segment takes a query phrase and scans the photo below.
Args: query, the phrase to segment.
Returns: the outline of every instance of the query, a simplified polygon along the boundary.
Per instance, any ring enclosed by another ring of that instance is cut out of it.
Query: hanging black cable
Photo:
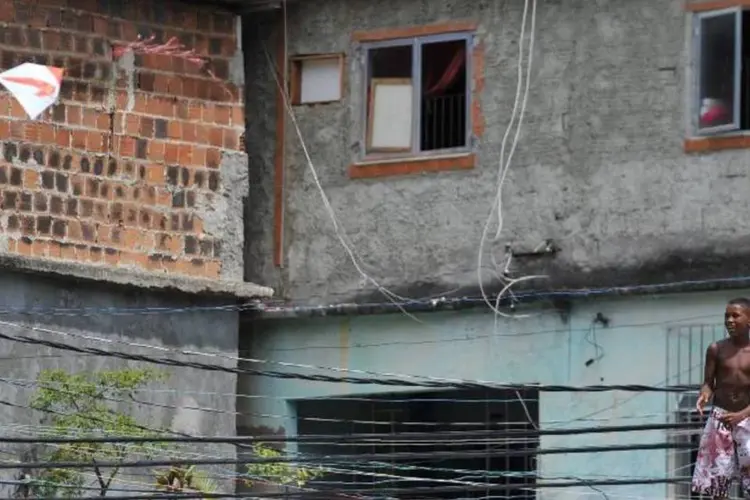
[[[196,459],[144,460],[117,462],[98,461],[97,466],[105,468],[125,468],[171,466],[177,463],[185,466],[194,465],[231,465],[285,463],[314,463],[326,460],[349,461],[365,460],[374,461],[433,459],[439,460],[477,458],[487,457],[488,451],[478,451],[476,452],[446,452],[371,454],[341,455],[328,455],[297,457],[282,456],[276,457],[250,457],[243,459]],[[650,443],[644,444],[582,447],[539,449],[506,450],[490,454],[494,457],[507,457],[583,453],[596,453],[622,451],[682,449],[693,449],[691,443]],[[69,468],[88,468],[92,465],[87,462],[72,462],[30,462],[22,464],[25,469]],[[0,462],[0,469],[17,469],[20,464],[16,462]]]
[[[392,378],[383,378],[319,375],[312,375],[293,372],[285,372],[221,366],[197,362],[180,361],[167,358],[160,358],[90,347],[82,347],[64,343],[34,338],[22,335],[11,335],[0,332],[0,338],[24,344],[40,345],[57,349],[81,353],[95,354],[99,356],[146,362],[159,365],[190,368],[256,376],[264,376],[274,378],[363,385],[377,385],[411,387],[477,389],[521,390],[533,389],[542,392],[608,392],[615,391],[638,392],[664,392],[668,393],[692,391],[699,389],[697,385],[652,386],[631,384],[623,385],[598,385],[580,386],[517,384],[501,384],[469,381],[415,380]]]
[[[444,493],[474,491],[498,492],[518,489],[531,490],[554,488],[569,488],[595,486],[625,486],[687,483],[691,481],[689,477],[670,478],[619,479],[561,481],[537,483],[533,485],[506,484],[498,485],[494,484],[470,486],[449,486],[398,488],[377,488],[357,489],[349,491],[340,489],[323,491],[292,491],[268,493],[264,492],[240,494],[236,493],[168,493],[153,495],[146,495],[128,496],[124,495],[110,496],[96,496],[86,497],[87,500],[168,500],[191,499],[239,499],[278,498],[292,500],[330,500],[332,496],[339,498],[362,499],[364,495],[382,497],[393,494],[406,495],[428,495],[438,493]],[[58,497],[35,497],[34,500],[62,500]]]
[[[449,443],[453,439],[490,439],[494,440],[536,437],[550,435],[573,435],[662,430],[688,430],[701,428],[703,424],[699,422],[689,422],[685,423],[632,425],[552,429],[492,430],[481,430],[429,432],[407,432],[391,434],[381,433],[372,433],[341,435],[337,434],[288,436],[272,435],[248,436],[134,436],[78,437],[52,437],[48,436],[26,437],[14,437],[0,436],[0,443],[64,444],[69,443],[137,443],[158,442],[242,444],[281,442],[295,442],[302,443],[322,441],[326,443],[358,443],[373,444],[384,440],[389,442],[398,441],[420,441],[435,442],[441,438]]]

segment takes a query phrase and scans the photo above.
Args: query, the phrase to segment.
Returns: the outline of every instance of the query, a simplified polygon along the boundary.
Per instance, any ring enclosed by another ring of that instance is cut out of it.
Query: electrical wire
[[[442,493],[477,491],[504,491],[521,489],[531,490],[584,487],[588,484],[595,486],[624,486],[669,484],[686,483],[690,481],[690,477],[676,477],[674,478],[650,478],[619,480],[600,480],[583,482],[579,481],[558,481],[546,483],[538,483],[532,486],[524,486],[512,484],[505,485],[483,484],[479,486],[454,486],[395,488],[358,488],[354,491],[333,492],[329,491],[311,492],[277,492],[272,493],[262,492],[242,494],[236,493],[168,493],[149,496],[87,496],[87,500],[160,500],[230,498],[240,498],[244,499],[261,498],[311,499],[330,500],[332,494],[336,494],[340,499],[342,494],[353,498],[359,498],[364,494],[371,493],[378,496],[394,494],[399,495],[428,495]],[[35,500],[60,500],[55,497],[36,497]]]
[[[302,464],[324,460],[351,461],[363,460],[367,461],[406,460],[428,460],[484,458],[488,455],[486,451],[448,452],[416,453],[406,452],[377,454],[333,455],[320,455],[313,457],[291,457],[287,456],[269,457],[249,457],[241,459],[232,458],[226,459],[183,459],[178,462],[183,465],[232,465],[289,463]],[[646,443],[623,445],[597,446],[508,450],[492,453],[492,457],[517,457],[547,455],[599,453],[626,451],[693,449],[693,445],[689,443],[664,443]],[[175,461],[163,460],[108,461],[97,461],[98,466],[105,468],[132,468],[166,466],[174,465]],[[44,462],[24,462],[24,469],[46,469],[51,467],[71,469],[80,468],[89,468],[93,465],[89,462],[69,461],[46,461]],[[0,469],[18,469],[18,463],[0,462]]]
[[[91,347],[76,346],[60,342],[34,338],[23,335],[12,335],[0,332],[0,338],[24,344],[37,345],[76,352],[95,354],[99,356],[146,362],[159,365],[180,367],[237,374],[261,376],[283,379],[289,379],[362,385],[379,385],[408,387],[523,390],[530,389],[542,392],[606,392],[617,391],[640,392],[684,392],[698,389],[698,385],[676,385],[659,387],[637,384],[574,386],[549,384],[503,384],[480,381],[448,381],[444,382],[440,379],[414,380],[394,378],[385,378],[334,376],[315,374],[308,374],[223,366],[191,361],[181,361],[165,358],[159,358]],[[0,325],[51,333],[70,334],[30,325],[22,325],[0,321]]]
[[[165,450],[157,448],[146,448],[145,450],[138,448],[142,455],[150,452],[152,456],[159,453],[167,458],[172,465],[184,466],[185,460],[195,460],[196,458],[215,459],[223,459],[224,457],[212,455],[193,453],[175,453],[173,452],[169,455],[165,455]],[[279,484],[274,482],[272,476],[258,477],[251,474],[241,474],[229,470],[228,473],[222,474],[213,473],[210,477],[221,479],[238,479],[245,480],[249,479],[267,484]],[[362,475],[368,477],[372,477],[374,473],[365,472],[349,469],[343,470],[350,475]],[[25,462],[13,461],[18,467],[22,468],[28,472],[29,468]],[[322,464],[317,468],[323,471],[327,472],[331,469]],[[421,480],[424,478],[407,477],[403,480]],[[54,462],[47,462],[50,468],[54,468],[57,464]],[[454,484],[459,483],[463,484],[464,482],[454,480]],[[78,449],[83,452],[86,451],[85,447]],[[91,449],[92,454],[96,452],[96,448]],[[135,483],[142,486],[145,483]],[[90,462],[88,468],[93,467]],[[97,486],[96,490],[101,489]],[[93,476],[90,473],[86,475]]]
[[[250,311],[272,316],[276,313],[289,312],[323,317],[357,308],[375,310],[380,308],[393,306],[392,302],[345,303],[324,305],[313,305],[292,301],[280,301],[272,299],[246,301],[245,302],[213,306],[153,307],[86,307],[68,308],[29,306],[0,308],[0,315],[15,315],[76,316],[109,315],[114,316],[178,314],[202,312],[237,312]],[[530,290],[513,293],[517,300],[532,300],[577,299],[611,295],[620,296],[625,295],[667,293],[687,288],[699,289],[747,285],[750,281],[750,276],[741,275],[732,277],[697,280],[684,280],[647,284],[634,284],[609,287],[549,290]],[[439,295],[420,298],[408,298],[400,304],[405,307],[417,305],[426,307],[443,305],[447,307],[486,303],[482,297],[463,296],[459,297],[446,297]],[[549,314],[556,314],[555,309],[550,309]]]
[[[586,328],[573,328],[540,330],[510,334],[492,334],[470,335],[459,337],[443,338],[431,340],[405,341],[398,341],[364,344],[352,344],[347,346],[335,345],[310,345],[302,347],[278,348],[267,349],[268,352],[289,352],[319,350],[345,350],[375,348],[394,346],[419,345],[429,345],[476,341],[496,337],[520,338],[541,335],[549,335],[574,332],[585,332],[590,329]],[[673,321],[648,322],[610,325],[607,330],[640,328],[708,319],[717,316],[712,314],[679,318]],[[37,354],[29,356],[17,356],[0,357],[0,362],[27,359],[40,359],[47,358],[52,359],[70,357],[85,357],[96,356],[92,354],[82,354],[66,353],[64,354]],[[236,358],[218,352],[203,353],[211,357],[220,356],[232,359]],[[254,396],[230,394],[233,397],[246,398]],[[245,361],[243,357],[236,357],[237,361]],[[166,350],[162,347],[152,346],[160,350]],[[191,352],[175,350],[173,352]]]
[[[514,316],[500,312],[499,305],[504,296],[515,284],[525,281],[529,281],[545,277],[533,275],[508,280],[504,287],[497,295],[494,306],[490,301],[484,287],[484,280],[482,275],[484,250],[493,216],[497,213],[497,225],[494,241],[499,241],[503,227],[502,204],[502,193],[508,170],[518,142],[528,99],[530,84],[530,76],[533,60],[533,54],[535,35],[537,0],[531,0],[532,8],[528,55],[527,72],[523,97],[520,101],[520,111],[516,131],[507,161],[504,163],[505,146],[516,117],[518,110],[523,79],[523,39],[526,27],[526,22],[529,6],[529,0],[525,0],[521,24],[521,32],[519,38],[518,66],[516,95],[510,121],[502,140],[500,152],[500,169],[496,196],[480,237],[477,261],[477,278],[479,288],[482,298],[495,315],[495,322],[498,316],[509,317]],[[501,280],[505,280],[512,256],[511,252],[506,269],[502,272]],[[495,323],[495,331],[497,327]]]
[[[451,479],[443,480],[431,478],[427,478],[408,476],[397,476],[392,474],[376,473],[358,470],[346,469],[341,469],[335,468],[323,463],[318,462],[319,470],[331,473],[344,473],[350,475],[355,474],[360,476],[386,478],[390,478],[390,482],[403,481],[430,482],[471,485],[478,484],[464,479]],[[434,471],[438,469],[422,467],[418,469]],[[174,462],[182,465],[181,458],[176,458]],[[363,466],[371,466],[376,464],[360,464]],[[236,477],[241,478],[246,476],[237,474]],[[452,471],[449,469],[439,469],[445,471]],[[56,463],[50,463],[50,466],[54,466]],[[15,460],[14,463],[21,465]],[[350,462],[345,465],[351,465]],[[154,450],[157,451],[164,451],[162,450]]]
[[[248,436],[111,436],[62,437],[58,436],[37,436],[26,438],[0,436],[0,443],[53,443],[57,444],[68,443],[148,443],[152,442],[171,443],[240,443],[244,444],[282,442],[295,442],[300,443],[322,441],[326,444],[351,442],[370,444],[381,444],[383,440],[394,442],[416,440],[426,440],[430,444],[439,443],[442,439],[447,444],[453,444],[455,439],[521,438],[547,436],[560,436],[665,430],[701,429],[705,424],[697,422],[681,423],[607,426],[561,429],[535,429],[511,431],[497,430],[425,432],[406,432],[390,434],[376,433],[350,434],[309,434],[294,436],[281,436],[276,434]]]
[[[450,484],[475,485],[480,483],[470,482],[465,479],[443,479],[427,478],[407,476],[398,476],[391,474],[365,472],[361,471],[354,471],[350,469],[338,469],[322,464],[320,470],[331,473],[341,473],[363,475],[368,477],[389,478],[378,483],[369,483],[372,484],[383,484],[395,482],[404,482],[402,481],[415,482],[443,483]],[[319,485],[330,485],[338,482],[315,482]],[[426,468],[422,467],[423,470],[436,470],[433,468]],[[443,470],[451,470],[449,469],[440,469]]]
[[[309,170],[326,212],[331,222],[336,237],[356,270],[364,281],[371,284],[390,302],[404,314],[414,320],[421,323],[421,321],[402,307],[399,303],[410,300],[387,289],[365,272],[359,256],[342,228],[328,197],[321,183],[315,166],[301,130],[294,110],[291,105],[286,83],[280,81],[277,69],[264,40],[260,40],[263,46],[269,64],[269,68],[275,82],[288,118],[294,129],[304,156],[306,164]],[[285,51],[286,45],[287,33],[284,33]],[[287,15],[285,9],[283,17]]]
[[[207,412],[227,414],[238,416],[259,416],[253,412],[241,412],[218,408],[203,407],[186,405],[180,406],[159,403],[137,399],[134,395],[138,393],[157,394],[169,393],[186,395],[193,394],[207,396],[236,396],[232,394],[225,394],[207,391],[183,391],[175,389],[150,389],[142,388],[131,391],[128,401],[104,395],[101,396],[103,400],[128,404],[133,403],[170,409],[203,411]],[[516,398],[494,398],[490,397],[469,399],[459,398],[392,398],[384,399],[380,397],[367,398],[363,397],[326,397],[326,401],[340,401],[378,403],[444,403],[477,404],[500,403],[514,403],[520,401],[525,404],[524,400],[518,391],[512,391],[516,394]],[[64,388],[63,384],[51,382],[41,382],[31,379],[12,379],[0,377],[0,383],[4,383],[28,390],[36,386],[68,393]],[[268,399],[286,403],[289,399],[281,396],[261,395],[245,395],[237,394],[236,398],[258,399],[263,400]],[[638,415],[625,418],[642,418],[666,415],[671,413]],[[377,421],[352,420],[342,419],[341,422],[362,423],[372,423]],[[472,422],[466,422],[466,424],[484,425],[484,423]],[[414,422],[420,425],[428,425],[430,422]],[[530,418],[526,407],[526,417]],[[539,403],[535,399],[530,400]]]
[[[430,340],[400,341],[384,342],[363,344],[358,343],[345,346],[337,345],[307,345],[303,347],[284,347],[267,349],[268,352],[289,352],[319,350],[347,350],[396,346],[441,344],[482,340],[492,338],[518,338],[557,334],[588,331],[589,327],[583,328],[562,328],[538,330],[508,334],[494,333],[445,338]],[[608,330],[620,329],[643,328],[690,321],[704,320],[710,318],[716,318],[716,314],[679,318],[672,321],[644,322],[609,325]]]
[[[316,460],[318,460],[317,458]],[[297,459],[296,461],[298,461]],[[387,463],[386,465],[388,465]],[[402,477],[402,479],[403,479],[403,478]],[[406,479],[405,478],[405,480],[406,480]],[[589,487],[590,487],[590,486],[589,485]]]
[[[134,403],[142,405],[173,410],[188,410],[230,415],[302,421],[307,422],[356,424],[375,426],[391,426],[390,422],[374,420],[316,417],[292,415],[284,415],[254,412],[241,412],[224,409],[186,405],[182,406],[173,405],[135,399],[127,400],[105,396],[101,396],[102,400],[117,403],[130,404]],[[432,427],[485,427],[487,423],[474,421],[459,422],[435,422],[410,421],[399,423],[403,426]],[[66,391],[58,386],[47,384],[40,384],[36,382],[20,382],[0,378],[0,383],[9,383],[18,387],[28,389],[32,386],[42,386],[65,392]],[[619,420],[633,420],[657,418],[662,418],[670,416],[671,412],[664,413],[650,413],[618,417]],[[578,419],[571,420],[546,421],[544,425],[557,425],[575,422],[605,422],[611,419]],[[29,409],[35,409],[31,407],[0,400],[0,405]],[[505,421],[504,425],[528,426],[527,422]],[[154,430],[145,428],[141,430]]]
[[[603,431],[607,431],[611,429],[603,429]],[[315,459],[318,460],[320,459]]]
[[[523,404],[523,400],[519,393],[518,397],[522,404]],[[103,354],[94,353],[93,355],[100,356]],[[531,419],[530,415],[528,415],[528,409],[527,411],[526,409],[528,418]],[[529,63],[529,68],[531,65],[529,61]],[[554,386],[557,387],[563,387],[561,386]],[[518,135],[518,131],[516,135],[517,137]],[[585,484],[584,484],[584,486],[589,486]],[[532,425],[534,425],[533,423],[532,421]],[[514,149],[510,150],[513,151],[513,150]],[[507,161],[510,162],[510,160]],[[514,146],[515,148],[515,143]],[[499,228],[498,231],[499,233]]]
[[[389,478],[393,481],[382,481],[375,484],[385,484],[389,482],[400,481],[410,481],[439,483],[444,482],[455,484],[471,485],[472,483],[465,478],[448,480],[443,480],[432,478],[419,478],[404,476],[394,476],[393,474],[373,473],[363,473],[360,471],[356,471],[357,474],[373,477]],[[484,471],[464,471],[452,469],[444,469],[408,466],[398,468],[405,469],[417,469],[435,471],[466,472],[473,474],[481,473]],[[495,474],[488,472],[480,475],[485,478],[489,475],[496,477],[501,477],[508,476],[537,478],[536,474]],[[355,472],[348,469],[344,470],[338,470],[331,467],[324,467],[325,472],[333,472],[350,473]],[[563,477],[555,478],[546,477],[545,480],[560,479],[575,479],[585,481],[578,478]],[[319,485],[328,484],[342,484],[339,482],[315,482]],[[392,468],[393,464],[384,463],[383,466]]]
[[[189,463],[196,462],[195,458],[186,459],[184,453],[183,456],[178,458],[172,457],[170,458],[169,462],[183,466]],[[346,473],[350,474],[372,476],[372,473],[363,472],[358,470],[346,469]],[[320,458],[312,456],[311,459],[313,463],[318,463],[322,469],[327,471],[330,467],[324,467],[326,464],[321,463]],[[45,442],[45,437],[38,437],[30,441],[41,444]],[[263,482],[273,484],[273,481],[269,481],[268,478],[261,478],[261,479],[250,477],[255,480],[259,480]],[[405,478],[401,475],[401,479],[406,480],[415,480],[420,481],[424,479],[411,477]],[[49,462],[47,466],[59,466],[59,463]],[[205,457],[205,454],[189,454],[192,456]],[[30,469],[27,462],[23,464],[24,470]],[[101,461],[97,464],[102,467],[106,467],[107,465]],[[59,414],[61,413],[48,410],[42,410],[51,413]],[[159,449],[152,449],[151,452],[164,451]],[[96,421],[97,419],[93,417],[87,417],[88,419]],[[240,443],[234,443],[240,447],[244,447],[244,445]],[[222,457],[213,457],[214,461]],[[290,460],[295,462],[299,460],[292,458]],[[247,460],[238,460],[238,462],[247,462]],[[237,475],[237,477],[247,477],[244,475]],[[351,465],[350,461],[344,465]],[[173,434],[182,434],[180,433],[170,433]],[[26,440],[22,440],[21,442],[26,442]],[[117,462],[119,467],[121,463]],[[13,463],[18,464],[15,460]],[[92,464],[88,464],[90,468]],[[117,441],[122,443],[122,440]],[[222,459],[225,461],[229,459]],[[59,431],[59,429],[54,430]]]
[[[11,403],[4,401],[0,401],[0,405],[33,410],[53,415],[62,416],[71,416],[68,414],[50,409],[34,408],[29,406]],[[165,433],[175,436],[188,437],[192,437],[190,434],[163,429],[158,429],[138,424],[134,424],[132,427],[145,431],[157,433]],[[93,422],[107,423],[107,421],[93,415],[86,415],[84,418]],[[253,478],[265,483],[275,484],[271,481],[269,481],[262,478]],[[235,444],[236,447],[241,448],[249,447],[247,445],[239,444]],[[174,460],[173,463],[182,464],[183,460]],[[25,462],[21,467],[27,469]]]

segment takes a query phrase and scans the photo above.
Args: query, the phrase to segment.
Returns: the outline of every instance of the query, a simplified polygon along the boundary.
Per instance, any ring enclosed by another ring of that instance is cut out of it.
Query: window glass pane
[[[736,119],[734,115],[735,105],[735,72],[736,50],[736,14],[732,12],[724,15],[709,17],[701,20],[699,81],[699,127],[703,129],[735,124]]]
[[[412,78],[412,45],[378,48],[369,50],[369,72],[370,78]]]
[[[401,46],[368,49],[368,58],[369,80],[367,84],[367,129],[366,152],[371,153],[404,153],[413,151],[414,118],[413,113],[413,44]]]
[[[422,151],[466,147],[467,127],[467,46],[466,40],[454,40],[446,42],[424,43],[421,49],[421,73],[422,79],[420,109],[421,116],[420,147]]]

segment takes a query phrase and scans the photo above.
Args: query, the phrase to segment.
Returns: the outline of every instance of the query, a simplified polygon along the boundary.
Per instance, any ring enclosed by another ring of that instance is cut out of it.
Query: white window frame
[[[691,109],[693,130],[697,135],[709,135],[739,131],[741,126],[741,87],[742,65],[742,49],[743,45],[742,34],[742,14],[744,9],[740,6],[724,9],[698,13],[694,15],[693,32],[693,51],[695,55],[693,69],[694,73],[693,84],[693,96]],[[700,128],[700,118],[702,79],[702,55],[701,47],[703,22],[708,19],[729,15],[734,13],[735,19],[735,52],[734,85],[733,122],[729,124],[704,128]]]
[[[365,42],[361,44],[362,65],[363,71],[361,116],[360,153],[360,160],[387,159],[404,157],[408,158],[417,157],[442,156],[468,152],[471,150],[473,141],[473,129],[471,108],[473,84],[472,53],[474,41],[474,33],[466,32],[458,32],[405,38],[374,42]],[[422,120],[421,114],[422,58],[422,46],[426,44],[455,41],[466,41],[466,65],[465,116],[466,130],[465,146],[461,147],[422,151],[420,148]],[[405,46],[412,46],[412,80],[413,84],[412,115],[412,151],[396,153],[372,152],[367,151],[367,137],[369,124],[368,113],[369,104],[367,99],[370,82],[370,51],[379,49]]]

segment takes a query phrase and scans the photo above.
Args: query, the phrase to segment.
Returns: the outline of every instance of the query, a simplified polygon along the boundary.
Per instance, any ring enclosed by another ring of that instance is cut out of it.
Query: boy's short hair
[[[735,298],[730,300],[727,305],[735,305],[740,306],[746,309],[750,309],[750,299],[743,297],[738,297],[740,298]]]

